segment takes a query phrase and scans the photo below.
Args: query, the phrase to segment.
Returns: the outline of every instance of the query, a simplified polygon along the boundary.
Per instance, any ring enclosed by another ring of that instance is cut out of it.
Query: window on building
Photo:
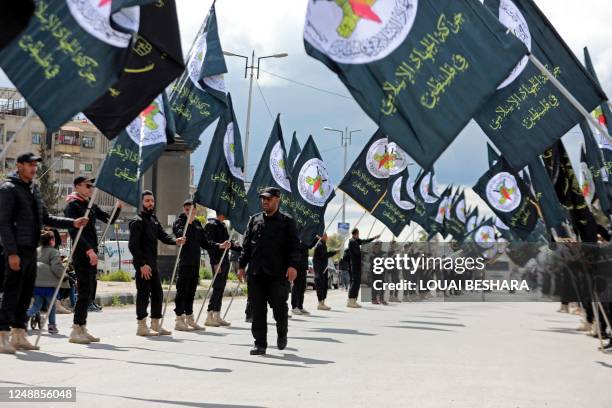
[[[93,171],[93,164],[91,163],[81,163],[80,166],[80,172],[83,173],[92,173]]]
[[[15,134],[15,132],[13,131],[7,131],[6,133],[6,137],[5,142],[7,142],[12,139]]]
[[[15,167],[16,163],[16,159],[14,158],[6,158],[5,165],[5,169],[12,169]]]
[[[95,137],[91,136],[84,136],[82,139],[82,147],[87,148],[94,149],[95,147]]]
[[[56,140],[57,144],[66,145],[74,145],[78,146],[79,144],[79,133],[75,131],[71,131],[63,130],[57,135]]]
[[[33,134],[32,132],[32,144],[36,145],[40,145],[42,142],[43,138],[43,134],[34,132]]]
[[[0,124],[0,144],[4,143],[4,124]]]

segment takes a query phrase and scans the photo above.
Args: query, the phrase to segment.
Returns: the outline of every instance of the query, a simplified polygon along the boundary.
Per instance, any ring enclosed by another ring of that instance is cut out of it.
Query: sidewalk
[[[130,282],[114,282],[98,281],[96,296],[96,303],[105,306],[118,306],[135,304],[136,294],[136,285],[134,281]],[[196,292],[196,299],[202,299],[205,295],[210,285],[211,280],[201,280],[200,285]],[[228,281],[224,292],[224,296],[231,296],[233,291],[236,289],[237,281]],[[235,296],[243,296],[246,288],[245,283],[240,286],[241,290],[236,292]],[[170,301],[174,300],[176,293],[176,288],[174,284],[170,293]],[[168,288],[168,285],[162,285],[164,292],[164,296]]]

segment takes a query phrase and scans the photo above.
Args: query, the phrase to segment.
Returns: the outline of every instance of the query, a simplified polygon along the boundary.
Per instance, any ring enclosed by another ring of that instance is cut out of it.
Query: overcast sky
[[[349,164],[377,128],[352,99],[322,92],[274,77],[262,71],[260,78],[253,91],[253,110],[248,172],[252,176],[272,126],[274,116],[279,112],[288,149],[292,132],[296,130],[302,146],[309,134],[314,136],[324,159],[329,164],[333,181],[337,184],[342,176],[342,153],[339,134],[324,132],[323,127],[362,129],[360,133],[354,134],[353,144],[349,152]],[[286,51],[290,56],[283,59],[268,59],[261,62],[263,70],[345,96],[349,95],[340,81],[320,63],[305,54],[302,37],[307,0],[265,0],[261,1],[219,0],[216,7],[222,45],[224,50],[249,56],[254,49],[257,57]],[[537,5],[541,8],[578,57],[582,60],[582,48],[588,45],[603,88],[608,94],[612,94],[612,24],[612,11],[609,0],[560,1],[556,0],[536,0]],[[440,184],[454,183],[472,186],[487,169],[486,136],[473,122],[461,134],[435,165]],[[186,54],[213,0],[177,0],[183,48]],[[248,92],[248,80],[244,78],[244,59],[226,57],[229,73],[226,77],[227,86],[231,92],[243,137],[245,127]],[[201,147],[191,156],[198,176],[202,168],[214,127],[210,127]],[[581,139],[576,130],[563,139],[572,155],[576,157]],[[351,204],[347,218],[354,222],[360,215],[359,209]],[[0,74],[0,86],[10,85],[5,76]],[[334,213],[338,203],[334,202],[328,213],[329,219]],[[373,219],[365,219],[364,224],[367,231]],[[262,97],[262,92],[270,110],[270,114]],[[383,229],[379,224],[374,230]]]

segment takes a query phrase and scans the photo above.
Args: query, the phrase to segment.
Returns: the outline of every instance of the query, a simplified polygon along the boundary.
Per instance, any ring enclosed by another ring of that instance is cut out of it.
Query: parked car
[[[309,285],[314,291],[315,287],[315,277],[313,265],[313,258],[309,256],[308,261],[308,266],[306,280],[306,285],[307,289]]]
[[[328,288],[331,289],[338,289],[339,287],[339,273],[335,266],[334,262],[330,259],[328,262],[328,267],[327,271],[328,277]]]

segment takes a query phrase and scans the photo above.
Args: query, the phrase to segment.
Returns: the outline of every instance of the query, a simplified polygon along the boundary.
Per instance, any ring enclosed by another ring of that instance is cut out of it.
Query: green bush
[[[132,280],[131,275],[127,272],[122,270],[118,270],[110,273],[109,274],[105,274],[100,277],[100,281],[123,282],[131,282]]]
[[[212,279],[213,273],[212,275],[212,271],[205,267],[201,267],[199,271],[199,275],[201,280],[210,279]]]
[[[236,274],[232,272],[231,271],[228,275],[228,281],[238,281],[238,278]]]

